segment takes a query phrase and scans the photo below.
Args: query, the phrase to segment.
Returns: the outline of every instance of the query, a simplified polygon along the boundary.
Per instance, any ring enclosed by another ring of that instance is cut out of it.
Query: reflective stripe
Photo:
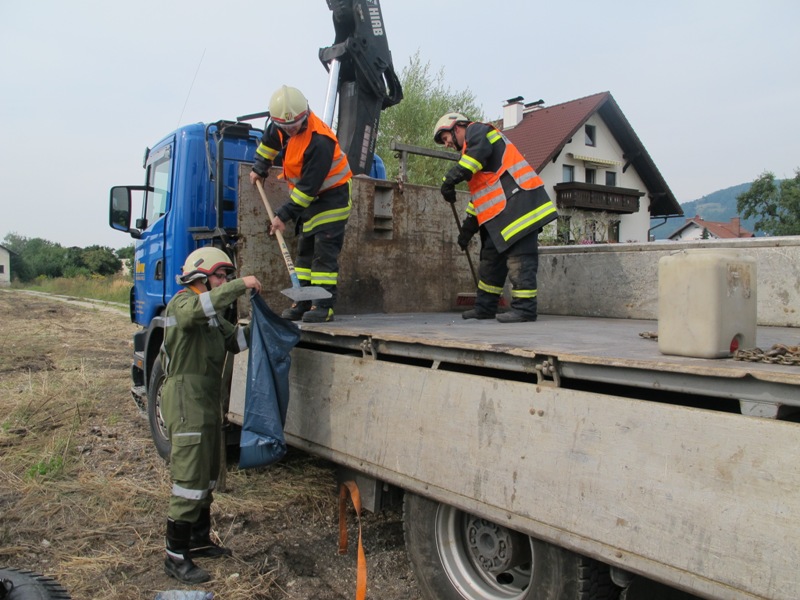
[[[210,296],[210,292],[204,292],[199,295],[201,306],[205,315],[210,318],[212,317],[216,317],[216,311],[214,307]]]
[[[239,351],[242,351],[248,348],[247,340],[245,334],[244,328],[237,325],[236,328],[236,335],[237,343]]]
[[[350,199],[348,199],[348,203],[346,207],[323,211],[303,223],[303,232],[306,233],[313,231],[313,229],[324,224],[348,219],[351,211],[352,203]]]
[[[308,207],[314,199],[314,197],[308,195],[299,190],[297,187],[293,187],[290,197],[293,202],[304,208]]]
[[[172,491],[173,496],[194,500],[200,500],[206,498],[209,492],[208,489],[204,490],[197,490],[185,488],[177,484],[173,484]]]
[[[489,142],[493,144],[502,139],[503,139],[503,135],[501,134],[499,130],[493,129],[487,133],[486,136]]]
[[[339,157],[332,162],[332,165],[328,175],[324,181],[322,186],[320,192],[333,188],[340,184],[343,180],[351,178],[352,174],[349,167],[341,171],[343,164],[341,163],[346,162],[346,155],[342,153]]]
[[[556,209],[551,200],[534,210],[527,213],[501,230],[502,238],[507,241],[515,235],[535,224],[556,211]]]
[[[512,289],[511,294],[512,298],[530,299],[537,297],[537,289],[529,290],[516,290]]]
[[[479,289],[488,293],[496,295],[500,295],[502,292],[502,287],[492,286],[488,284],[481,280],[478,285],[478,289]]]
[[[464,154],[459,161],[459,165],[467,169],[474,174],[475,173],[480,170],[482,170],[483,166],[480,162],[470,156]]]
[[[305,268],[295,267],[296,274],[299,280],[304,281],[311,281],[311,272],[310,268]]]
[[[262,143],[260,143],[256,150],[257,154],[266,159],[270,161],[274,160],[277,156],[279,152],[278,150],[271,148],[267,146]]]
[[[311,281],[312,285],[337,285],[338,279],[338,273],[334,272],[329,273],[319,272],[311,272]]]
[[[175,316],[169,316],[164,319],[164,326],[167,327],[175,326],[178,324],[177,319]]]
[[[477,213],[471,201],[468,204],[466,211],[467,214],[472,216],[476,216]]]

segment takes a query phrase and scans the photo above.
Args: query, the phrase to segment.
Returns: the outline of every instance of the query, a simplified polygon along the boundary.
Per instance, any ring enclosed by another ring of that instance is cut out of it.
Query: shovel
[[[276,230],[275,235],[279,243],[282,255],[290,276],[292,283],[292,287],[280,291],[294,302],[310,301],[330,298],[333,294],[319,286],[301,286],[299,279],[297,276],[289,251],[284,239],[282,232]],[[261,181],[257,180],[256,185],[268,214],[271,222],[275,216],[267,197]]]

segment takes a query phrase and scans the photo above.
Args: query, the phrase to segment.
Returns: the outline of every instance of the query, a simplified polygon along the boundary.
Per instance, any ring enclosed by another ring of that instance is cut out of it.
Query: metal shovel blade
[[[310,301],[330,298],[333,295],[327,290],[318,286],[303,286],[301,287],[293,287],[282,290],[281,293],[290,298],[293,302]]]

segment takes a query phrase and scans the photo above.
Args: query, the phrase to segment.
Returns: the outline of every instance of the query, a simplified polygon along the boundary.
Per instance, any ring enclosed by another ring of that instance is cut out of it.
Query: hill
[[[744,183],[716,191],[701,198],[680,204],[684,212],[684,217],[673,218],[653,231],[655,239],[665,239],[673,232],[685,223],[685,220],[698,215],[706,221],[729,222],[731,218],[738,216],[736,197],[750,189],[751,183]],[[745,219],[741,221],[743,227],[759,235],[764,235],[755,230],[754,219]],[[661,223],[662,219],[651,219],[651,228]]]

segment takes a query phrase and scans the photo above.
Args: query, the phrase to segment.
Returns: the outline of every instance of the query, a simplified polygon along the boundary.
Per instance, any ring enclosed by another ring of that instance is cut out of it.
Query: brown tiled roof
[[[609,92],[602,92],[593,95],[525,113],[521,122],[516,127],[502,131],[519,149],[539,173],[552,161],[558,157],[564,146],[584,125],[593,114],[599,113],[623,151],[623,158],[633,166],[644,183],[651,198],[651,216],[674,216],[683,215],[683,211],[638,137]]]
[[[704,221],[699,215],[691,218],[687,219],[686,223],[679,228],[668,237],[672,238],[693,225],[702,229],[706,229],[710,234],[719,239],[725,239],[746,238],[755,237],[754,233],[741,227],[741,221],[739,217],[734,217],[727,223],[722,222]]]

